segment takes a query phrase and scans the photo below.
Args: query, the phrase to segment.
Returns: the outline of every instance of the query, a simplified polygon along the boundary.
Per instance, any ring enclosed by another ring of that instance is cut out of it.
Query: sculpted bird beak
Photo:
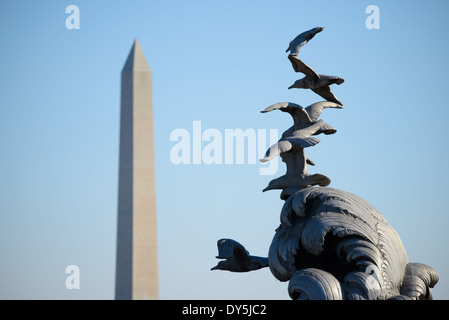
[[[288,89],[294,88],[294,85],[290,85],[292,86],[288,87]]]
[[[211,267],[211,272],[213,270],[217,270],[218,269],[218,265],[216,266],[212,268]]]
[[[266,187],[266,188],[262,190],[264,192],[274,189],[269,186]]]

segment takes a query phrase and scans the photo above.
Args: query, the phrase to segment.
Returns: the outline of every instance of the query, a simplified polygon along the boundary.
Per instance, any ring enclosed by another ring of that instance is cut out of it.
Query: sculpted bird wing
[[[334,102],[324,101],[322,102],[318,102],[308,106],[305,109],[308,114],[308,115],[312,121],[316,121],[318,119],[322,112],[324,108],[336,108],[341,109],[344,107]]]
[[[333,134],[337,132],[337,130],[335,128],[328,124],[323,122],[322,126],[320,128],[316,133],[315,131],[314,135],[317,135],[323,133],[327,135]]]
[[[314,89],[312,89],[313,91],[322,97],[331,102],[334,102],[342,106],[343,105],[335,96],[331,91],[329,86],[324,86]]]
[[[299,105],[294,103],[288,102],[281,102],[279,103],[273,104],[261,111],[261,113],[264,113],[269,112],[275,110],[280,110],[286,112],[291,112],[291,110],[302,109],[303,109],[302,106]]]
[[[243,245],[236,241],[231,239],[221,239],[217,241],[218,252],[218,256],[215,258],[221,259],[225,259],[230,258],[235,254],[248,256],[249,252],[245,249]]]
[[[311,123],[311,119],[309,116],[308,112],[301,106],[297,104],[289,102],[280,102],[282,103],[277,103],[270,106],[264,110],[260,112],[264,113],[269,112],[275,110],[280,110],[284,112],[288,112],[292,117],[294,121],[295,124],[304,123]]]
[[[276,143],[269,148],[266,153],[264,158],[259,160],[260,162],[264,163],[272,159],[282,153],[287,152],[291,150],[295,147],[305,148],[308,147],[313,146],[320,142],[319,138],[310,137],[304,138],[292,136],[281,140]]]
[[[286,52],[290,51],[290,54],[295,55],[299,54],[300,49],[310,40],[318,33],[322,31],[325,28],[321,27],[316,27],[311,29],[300,34],[296,37],[289,43],[289,47],[287,48]]]
[[[286,140],[280,140],[269,148],[266,153],[264,158],[259,160],[261,161],[260,162],[264,163],[274,158],[278,155],[282,153],[287,152],[292,149],[292,145],[290,141]]]
[[[295,72],[299,72],[303,73],[308,77],[312,78],[313,79],[319,79],[319,76],[312,67],[309,66],[296,56],[293,55],[289,55],[288,58],[290,61]]]
[[[311,137],[311,135],[316,134],[326,128],[323,120],[319,120],[313,124],[303,129],[297,130],[293,132],[290,136],[283,138],[269,148],[266,153],[264,158],[259,161],[263,163],[268,161],[280,154],[287,152],[291,150],[295,147],[306,148],[315,145],[321,141],[317,138]]]
[[[320,121],[317,121],[313,124],[305,128],[298,130],[294,131],[291,136],[292,138],[297,139],[302,139],[307,138],[323,129],[324,126],[325,128],[325,124],[323,120],[318,120]],[[291,137],[287,139],[291,140]]]

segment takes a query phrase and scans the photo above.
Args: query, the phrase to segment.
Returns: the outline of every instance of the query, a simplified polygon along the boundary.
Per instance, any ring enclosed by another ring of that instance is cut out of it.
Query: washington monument
[[[118,199],[117,239],[116,266],[116,276],[115,299],[158,299],[157,237],[156,230],[156,221],[153,126],[152,89],[151,71],[137,40],[135,40],[121,74],[121,101],[120,134],[119,176]]]

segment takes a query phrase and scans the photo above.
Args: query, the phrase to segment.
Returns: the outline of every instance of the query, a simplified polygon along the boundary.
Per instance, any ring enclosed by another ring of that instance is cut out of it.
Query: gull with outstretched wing
[[[278,103],[271,105],[262,111],[260,113],[266,113],[274,110],[278,110],[289,113],[292,117],[294,123],[292,127],[285,132],[286,135],[296,130],[305,128],[315,123],[325,108],[335,108],[342,109],[343,107],[336,103],[325,101],[312,104],[305,108],[297,104],[289,102],[284,102]],[[335,129],[329,125],[324,123],[322,130],[317,133],[332,134],[336,132],[336,129]]]
[[[335,84],[339,85],[345,80],[337,76],[332,76],[319,74],[311,67],[302,61],[298,56],[300,49],[319,32],[320,32],[325,28],[321,27],[317,27],[302,33],[290,42],[289,46],[286,52],[290,51],[288,58],[290,61],[295,72],[299,72],[304,73],[305,77],[296,81],[289,89],[294,88],[310,89],[325,99],[342,105],[342,104],[335,96],[330,89],[330,85]]]
[[[291,55],[298,55],[301,48],[318,33],[322,31],[325,27],[316,27],[302,33],[296,37],[290,42],[289,46],[286,51],[287,53],[289,50]]]
[[[271,146],[267,151],[264,158],[259,161],[263,163],[268,161],[272,159],[278,155],[283,153],[296,150],[302,148],[306,148],[315,145],[321,141],[317,138],[311,136],[322,130],[325,126],[323,120],[319,120],[312,125],[302,129],[293,131],[290,135],[282,137],[279,141]]]
[[[330,89],[330,85],[335,84],[339,85],[343,83],[344,79],[340,77],[336,76],[332,76],[320,74],[316,73],[314,69],[309,66],[296,56],[289,55],[288,57],[291,62],[293,67],[295,71],[303,73],[305,77],[296,81],[287,89],[296,88],[310,89],[328,101],[337,103],[342,106],[342,104],[335,96]]]
[[[215,267],[211,268],[211,270],[225,270],[233,272],[246,272],[260,269],[268,266],[268,258],[255,256],[251,256],[247,250],[238,242],[234,240],[230,239],[221,239],[217,241],[218,253],[217,259],[226,259],[219,262]]]

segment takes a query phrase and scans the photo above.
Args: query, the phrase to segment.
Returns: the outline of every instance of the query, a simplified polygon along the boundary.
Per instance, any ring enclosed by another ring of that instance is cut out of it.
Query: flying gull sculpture
[[[296,56],[298,55],[301,48],[318,33],[322,31],[325,27],[316,27],[302,33],[295,38],[290,42],[289,46],[286,51],[286,52],[290,51],[290,55],[294,55]]]
[[[321,27],[317,27],[302,33],[292,40],[286,52],[290,51],[288,58],[290,61],[295,72],[299,72],[304,73],[305,77],[296,81],[287,89],[296,88],[310,89],[325,99],[329,101],[343,105],[330,90],[330,85],[335,84],[339,85],[345,81],[341,77],[318,74],[314,69],[302,61],[298,56],[300,49],[319,32],[320,32],[325,28]]]
[[[271,181],[263,191],[282,188],[280,197],[284,202],[280,215],[280,224],[276,229],[266,258],[253,256],[239,243],[230,239],[222,239],[217,242],[220,262],[212,270],[226,270],[234,272],[244,272],[267,267],[278,281],[288,281],[288,295],[295,300],[427,300],[434,299],[431,290],[439,280],[438,273],[428,265],[409,261],[406,251],[398,234],[385,218],[368,202],[349,192],[328,187],[331,179],[321,174],[308,174],[307,165],[315,165],[305,154],[305,148],[315,145],[321,141],[314,136],[320,134],[333,135],[337,130],[319,118],[325,108],[343,109],[342,104],[331,92],[330,85],[343,83],[343,78],[318,74],[298,57],[300,49],[317,34],[322,31],[321,26],[302,33],[291,41],[287,51],[294,70],[305,74],[305,78],[298,80],[289,88],[309,88],[327,100],[312,104],[305,108],[295,103],[282,102],[271,105],[260,112],[265,113],[275,110],[289,113],[293,119],[293,125],[284,132],[279,140],[269,148],[260,162],[266,162],[279,155],[286,166],[286,174]]]
[[[268,258],[265,257],[251,256],[247,250],[238,242],[234,240],[230,239],[221,239],[217,241],[218,253],[217,259],[226,259],[219,262],[215,267],[211,268],[211,270],[225,270],[233,272],[246,272],[260,269],[268,266]]]
[[[330,179],[322,174],[317,174],[309,175],[307,172],[307,164],[314,165],[312,161],[304,155],[304,148],[312,146],[318,143],[319,139],[310,136],[323,133],[327,135],[336,133],[336,129],[329,125],[318,119],[324,108],[343,108],[341,105],[331,102],[324,101],[315,103],[305,108],[290,102],[283,102],[274,104],[266,108],[262,113],[278,110],[289,113],[292,117],[294,122],[293,126],[284,132],[280,140],[267,151],[264,158],[259,160],[263,163],[268,161],[279,155],[287,167],[287,171],[285,175],[271,181],[263,191],[275,189],[283,189],[283,194],[281,194],[281,198],[294,192],[300,189],[315,185],[326,186],[330,184]]]

